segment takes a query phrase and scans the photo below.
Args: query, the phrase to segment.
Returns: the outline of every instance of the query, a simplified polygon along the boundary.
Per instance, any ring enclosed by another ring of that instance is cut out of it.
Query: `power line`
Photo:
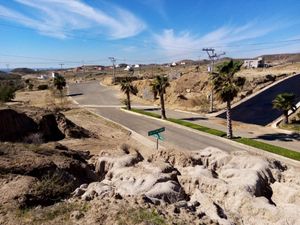
[[[113,70],[113,84],[115,81],[115,67],[116,59],[113,57],[108,57],[108,59],[112,62]]]
[[[225,52],[223,52],[219,54],[215,53],[215,49],[213,48],[203,48],[202,50],[206,52],[211,61],[211,65],[210,70],[209,72],[213,73],[215,61],[219,59],[221,57],[219,56],[225,55]],[[213,86],[211,87],[210,102],[210,111],[211,113],[214,112],[214,100],[213,96],[214,92]]]

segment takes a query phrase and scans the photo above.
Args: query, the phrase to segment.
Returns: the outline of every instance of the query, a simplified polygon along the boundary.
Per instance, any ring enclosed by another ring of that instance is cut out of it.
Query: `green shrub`
[[[37,87],[39,91],[40,90],[47,90],[48,89],[48,85],[44,84],[42,84]]]
[[[16,88],[12,86],[8,85],[0,85],[0,102],[7,102],[12,100],[13,98],[14,100]]]

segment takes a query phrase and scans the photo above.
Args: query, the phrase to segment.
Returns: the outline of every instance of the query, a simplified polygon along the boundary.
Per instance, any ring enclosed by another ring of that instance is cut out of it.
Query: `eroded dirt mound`
[[[19,113],[11,109],[3,109],[1,110],[0,111],[0,141],[22,141],[24,137],[28,136],[32,133],[34,133],[38,132],[38,126],[34,120],[26,115],[25,113]]]
[[[58,113],[42,111],[31,111],[27,113],[20,111],[20,112],[10,109],[2,109],[0,112],[0,141],[18,142],[35,143],[40,143],[52,141],[57,141],[62,139],[66,137],[73,138],[91,138],[89,137],[97,138],[97,136],[91,132],[75,124],[71,121],[66,118],[62,113]]]
[[[89,165],[86,161],[89,157],[88,153],[69,150],[65,147],[58,144],[53,148],[43,146],[12,144],[0,144],[0,198],[1,204],[10,204],[18,207],[22,207],[38,205],[48,205],[68,196],[73,190],[81,184],[95,181],[97,177],[93,171],[93,166]]]
[[[70,120],[66,118],[64,114],[60,113],[57,113],[55,116],[56,121],[60,130],[66,136],[72,138],[98,138],[98,136],[88,130],[84,129],[84,128],[77,125]]]
[[[290,224],[298,224],[300,220],[296,215],[300,213],[300,204],[299,200],[300,192],[300,178],[294,170],[277,161],[271,160],[243,152],[237,152],[230,154],[219,149],[210,147],[202,150],[186,153],[164,150],[155,152],[151,157],[144,157],[138,151],[131,149],[115,154],[108,152],[102,152],[96,163],[95,169],[101,180],[80,187],[75,190],[74,195],[82,200],[89,201],[96,199],[109,199],[113,198],[122,199],[135,198],[137,202],[142,202],[157,205],[172,205],[174,213],[183,217],[197,216],[191,224],[201,224],[204,218],[209,219],[216,224],[286,224],[286,220]],[[286,190],[289,194],[283,194]]]

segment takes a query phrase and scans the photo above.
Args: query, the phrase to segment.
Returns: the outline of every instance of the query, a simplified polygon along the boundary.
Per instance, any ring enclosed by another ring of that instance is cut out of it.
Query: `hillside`
[[[167,107],[193,111],[208,112],[209,106],[209,102],[208,98],[211,90],[211,84],[207,70],[207,65],[200,66],[197,70],[196,66],[179,66],[170,68],[166,71],[166,67],[163,73],[157,73],[160,74],[168,74],[171,86],[166,90],[166,103]],[[246,69],[242,69],[238,74],[238,75],[246,78],[246,82],[239,95],[233,100],[236,102],[256,92],[278,80],[282,79],[290,75],[300,72],[300,63],[296,63],[292,64],[287,64],[268,68]],[[153,100],[153,95],[150,87],[151,77],[143,80],[135,81],[134,83],[138,88],[140,90],[137,96],[139,97],[138,101],[159,104],[159,100]],[[216,99],[215,101],[217,109],[222,109],[225,105]]]
[[[300,62],[300,53],[297,53],[293,54],[281,54],[265,55],[259,56],[264,58],[267,64],[276,65],[278,65],[288,63],[293,63]]]
[[[11,71],[12,73],[25,74],[32,74],[36,73],[36,71],[32,69],[28,68],[16,68]]]

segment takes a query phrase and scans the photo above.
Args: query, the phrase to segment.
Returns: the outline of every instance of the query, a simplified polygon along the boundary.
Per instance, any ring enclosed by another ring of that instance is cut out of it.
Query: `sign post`
[[[163,141],[164,139],[162,135],[160,133],[164,132],[165,131],[165,127],[164,127],[154,130],[148,132],[148,136],[154,136],[156,139],[156,149],[158,149],[158,146],[159,140]]]

